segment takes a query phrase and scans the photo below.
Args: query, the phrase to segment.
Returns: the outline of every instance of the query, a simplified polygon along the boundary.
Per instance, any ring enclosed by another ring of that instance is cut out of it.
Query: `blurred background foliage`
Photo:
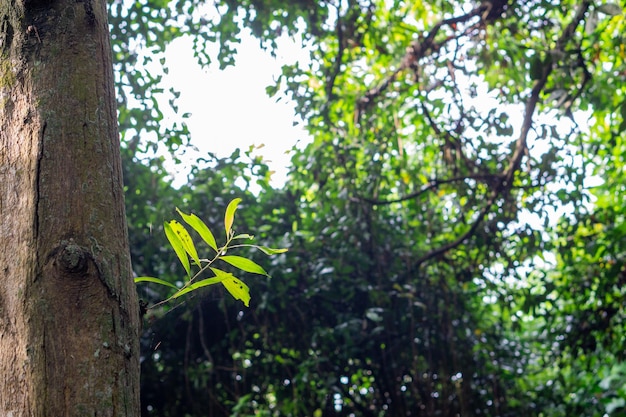
[[[238,232],[255,234],[258,245],[291,248],[288,253],[258,260],[273,278],[245,277],[253,297],[249,310],[216,287],[198,291],[180,303],[147,311],[142,340],[142,414],[146,416],[626,416],[626,266],[625,188],[626,184],[626,33],[623,1],[413,1],[345,0],[341,1],[229,0],[115,0],[109,5],[117,77],[130,239],[135,273],[179,281],[182,272],[164,237],[161,223],[174,217],[174,207],[199,215],[214,231],[221,230],[224,208],[232,198],[243,198],[235,224]],[[166,45],[179,36],[192,36],[199,63],[224,67],[235,63],[238,40],[245,27],[271,51],[280,35],[298,37],[311,52],[311,64],[288,66],[268,93],[293,99],[313,141],[303,149],[294,149],[289,180],[280,190],[270,186],[270,169],[251,151],[238,151],[224,159],[210,154],[196,162],[185,185],[173,188],[158,147],[176,155],[190,143],[183,116],[167,124],[163,119],[163,102],[176,109],[177,92],[160,89]],[[139,285],[140,297],[150,305],[166,297],[159,287]],[[206,45],[219,44],[218,62],[212,63]]]

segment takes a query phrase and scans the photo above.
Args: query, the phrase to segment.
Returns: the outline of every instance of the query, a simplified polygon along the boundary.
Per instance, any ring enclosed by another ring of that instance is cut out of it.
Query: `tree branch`
[[[435,38],[439,31],[444,26],[454,26],[460,23],[465,23],[477,16],[481,16],[481,20],[475,25],[480,25],[485,21],[486,13],[488,9],[486,5],[482,5],[463,15],[442,20],[433,27],[426,37],[421,36],[408,47],[399,67],[394,71],[379,85],[367,91],[363,97],[357,101],[355,119],[357,123],[360,121],[362,113],[395,81],[400,73],[406,69],[412,67],[421,59],[441,49],[441,47],[451,39],[456,39],[454,36],[450,37],[439,43],[435,43]]]
[[[441,185],[449,184],[470,179],[477,180],[481,180],[487,183],[493,183],[498,181],[501,177],[501,175],[486,174],[479,174],[475,175],[462,176],[446,179],[436,179],[431,181],[415,192],[409,194],[395,199],[387,200],[383,200],[367,197],[360,196],[354,197],[354,201],[359,201],[366,202],[373,205],[388,205],[410,200],[418,197],[427,192],[436,188]]]
[[[533,123],[533,116],[541,94],[554,67],[553,63],[549,60],[549,64],[544,67],[541,78],[536,81],[526,102],[524,118],[520,135],[516,142],[514,150],[509,160],[509,164],[498,184],[492,191],[489,198],[468,230],[456,239],[430,251],[419,258],[414,263],[414,268],[418,268],[425,262],[459,246],[473,235],[488,213],[498,197],[510,190],[515,174],[518,170],[523,156],[526,152],[528,135]],[[575,30],[583,19],[590,5],[590,1],[584,1],[579,7],[574,17],[565,29],[554,47],[548,54],[555,56],[554,52],[562,51],[566,42],[573,37]]]

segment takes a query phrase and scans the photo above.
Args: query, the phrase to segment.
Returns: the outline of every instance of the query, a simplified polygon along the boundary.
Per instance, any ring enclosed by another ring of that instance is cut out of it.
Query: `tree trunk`
[[[139,416],[139,381],[138,306],[131,274],[124,207],[110,46],[105,2],[101,0],[0,0],[0,416],[24,417],[29,416]]]

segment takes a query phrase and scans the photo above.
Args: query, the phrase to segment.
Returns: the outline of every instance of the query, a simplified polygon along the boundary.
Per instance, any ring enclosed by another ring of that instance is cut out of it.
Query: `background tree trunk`
[[[139,394],[138,307],[131,273],[125,218],[110,46],[105,4],[102,0],[15,1],[0,0],[0,416],[139,416]]]

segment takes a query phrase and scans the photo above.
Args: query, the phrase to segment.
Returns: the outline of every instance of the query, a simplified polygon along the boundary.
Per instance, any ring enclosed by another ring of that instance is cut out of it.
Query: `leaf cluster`
[[[250,241],[255,238],[248,234],[235,234],[233,227],[235,213],[242,199],[238,198],[231,201],[227,206],[224,218],[224,225],[226,241],[222,246],[218,247],[214,235],[205,223],[196,214],[187,214],[176,208],[178,213],[186,224],[194,230],[216,254],[210,258],[200,258],[197,251],[193,240],[187,229],[180,222],[173,220],[164,223],[165,234],[171,246],[186,272],[187,278],[181,288],[163,279],[145,276],[135,278],[135,282],[150,282],[169,287],[176,290],[171,296],[152,307],[155,307],[198,289],[219,283],[236,299],[242,301],[247,308],[249,306],[250,298],[249,287],[233,274],[211,266],[219,260],[246,272],[269,276],[261,266],[252,260],[244,257],[225,254],[233,249],[247,247],[256,248],[268,255],[286,252],[286,249],[276,249],[245,243],[239,243],[243,241]],[[199,270],[192,275],[190,260]],[[202,278],[209,270],[214,275],[209,278]]]

